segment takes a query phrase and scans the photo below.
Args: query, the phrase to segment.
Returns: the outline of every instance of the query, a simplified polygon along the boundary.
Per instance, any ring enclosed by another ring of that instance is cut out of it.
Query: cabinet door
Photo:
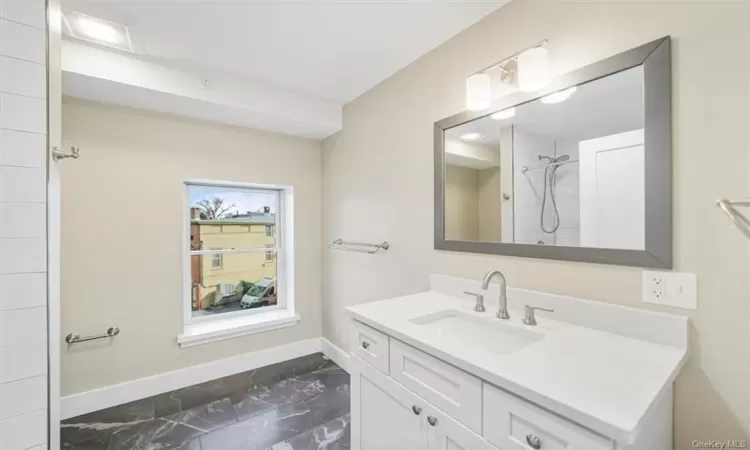
[[[420,404],[420,399],[357,357],[352,354],[351,359],[352,373],[352,450],[427,450],[427,433],[423,410],[424,406]]]
[[[427,412],[426,422],[428,422],[429,450],[498,450],[479,435],[470,429],[436,408],[430,408]]]

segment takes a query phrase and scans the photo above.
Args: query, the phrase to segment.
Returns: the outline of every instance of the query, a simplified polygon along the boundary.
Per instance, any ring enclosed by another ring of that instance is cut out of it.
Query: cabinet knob
[[[368,349],[370,344],[368,342],[364,341],[361,343],[361,347],[364,349]]]
[[[432,416],[428,416],[427,419],[428,423],[432,426],[435,426],[437,422],[437,418],[436,418]]]
[[[536,436],[530,434],[526,436],[526,440],[529,446],[537,450],[541,448],[542,444],[541,445],[541,440]]]
[[[415,405],[412,406],[412,411],[413,411],[415,415],[420,415],[423,409]]]

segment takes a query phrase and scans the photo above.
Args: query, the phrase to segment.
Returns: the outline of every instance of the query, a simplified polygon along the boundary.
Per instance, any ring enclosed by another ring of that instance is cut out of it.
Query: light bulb
[[[537,90],[542,88],[547,84],[549,79],[548,68],[548,50],[544,47],[534,47],[523,52],[517,57],[518,75],[518,85],[520,90],[528,92]]]
[[[470,110],[482,110],[490,107],[492,100],[491,80],[488,74],[478,73],[467,78],[466,83],[466,107]]]

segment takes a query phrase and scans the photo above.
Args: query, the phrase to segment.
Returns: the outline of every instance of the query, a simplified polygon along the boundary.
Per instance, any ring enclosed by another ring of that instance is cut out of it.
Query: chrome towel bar
[[[333,241],[328,247],[332,249],[354,252],[374,254],[381,250],[388,250],[390,246],[387,240],[379,244],[375,244],[363,242],[351,241],[344,241],[340,238]],[[356,248],[358,247],[367,247],[365,248]]]
[[[83,337],[76,333],[71,333],[66,336],[65,340],[68,344],[72,344],[77,343],[94,340],[107,338],[116,336],[120,333],[120,329],[116,327],[111,327],[107,329],[106,333],[97,335],[87,336]]]
[[[732,201],[725,199],[721,199],[717,201],[717,205],[741,231],[746,237],[750,238],[750,220],[736,209],[735,207],[740,206],[750,207],[750,200]]]

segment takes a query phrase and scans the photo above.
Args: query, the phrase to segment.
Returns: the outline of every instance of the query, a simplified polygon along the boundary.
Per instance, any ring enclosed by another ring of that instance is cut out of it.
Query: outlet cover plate
[[[642,293],[644,302],[669,306],[687,309],[697,309],[697,278],[696,274],[664,271],[659,271],[643,270]]]

